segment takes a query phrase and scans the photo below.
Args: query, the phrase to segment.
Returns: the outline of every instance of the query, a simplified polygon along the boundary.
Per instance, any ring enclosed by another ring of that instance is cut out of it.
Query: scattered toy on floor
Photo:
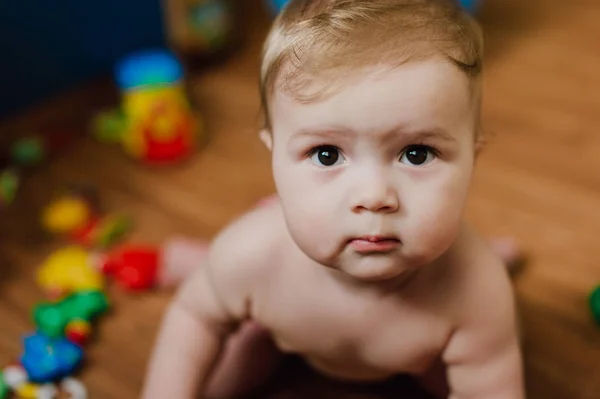
[[[106,275],[112,277],[120,287],[128,291],[142,291],[154,288],[157,284],[157,280],[160,256],[160,249],[154,246],[137,244],[139,245],[124,245],[104,255],[104,259],[101,260],[100,270]]]
[[[27,374],[27,381],[37,383],[49,383],[68,376],[72,374],[78,367],[83,359],[83,351],[81,347],[71,342],[64,338],[51,338],[39,332],[37,332],[24,338],[24,352],[21,358],[21,364]]]
[[[196,148],[200,132],[200,117],[194,112],[185,92],[183,67],[177,58],[171,53],[165,50],[149,50],[131,54],[116,65],[116,81],[122,92],[122,111],[124,115],[124,129],[121,135],[123,146],[130,155],[149,164],[160,164],[176,162],[188,158]]]
[[[44,291],[49,298],[57,300],[62,298],[66,295],[79,291],[92,290],[102,290],[104,287],[104,277],[98,270],[94,263],[96,258],[84,248],[77,246],[70,246],[58,250],[51,254],[37,270],[37,283]]]
[[[0,172],[0,208],[10,205],[14,200],[16,196],[20,183],[20,177],[17,171],[13,169],[7,169]]]
[[[0,399],[4,399],[8,396],[9,392],[9,387],[6,383],[4,379],[4,374],[0,369]]]
[[[125,118],[121,110],[117,108],[117,109],[104,110],[98,113],[92,122],[92,134],[100,142],[108,144],[117,144],[121,142],[125,124]]]
[[[119,241],[128,233],[132,226],[130,218],[119,214],[103,215],[98,206],[88,197],[73,192],[67,191],[51,201],[43,210],[42,223],[45,229],[51,233],[65,237],[69,241],[90,248],[107,248]]]
[[[45,158],[47,154],[45,141],[40,135],[33,135],[18,140],[11,145],[11,152],[12,160],[17,166],[30,167],[40,164]]]
[[[89,330],[89,323],[108,309],[109,305],[108,301],[104,293],[100,291],[79,291],[58,302],[40,304],[34,310],[34,319],[38,330],[51,338],[70,337],[77,337],[77,341],[81,341],[85,342],[88,336],[80,337],[81,334]],[[78,344],[82,342],[75,342]]]
[[[87,399],[88,395],[87,394],[87,390],[85,386],[82,382],[77,379],[73,378],[65,378],[60,385],[61,391],[68,395],[70,395],[70,399]]]

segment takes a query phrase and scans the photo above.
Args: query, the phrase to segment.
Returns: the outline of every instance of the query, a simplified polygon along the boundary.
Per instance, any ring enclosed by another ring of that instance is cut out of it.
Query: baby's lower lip
[[[396,248],[400,243],[398,239],[387,238],[375,240],[370,240],[361,238],[357,238],[351,240],[349,244],[355,251],[360,252],[388,252]]]

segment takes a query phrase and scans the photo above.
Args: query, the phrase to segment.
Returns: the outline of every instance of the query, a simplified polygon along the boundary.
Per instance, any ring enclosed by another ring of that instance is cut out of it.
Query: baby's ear
[[[259,132],[259,136],[261,140],[270,152],[272,150],[273,138],[271,132],[270,133],[267,129],[263,129]]]

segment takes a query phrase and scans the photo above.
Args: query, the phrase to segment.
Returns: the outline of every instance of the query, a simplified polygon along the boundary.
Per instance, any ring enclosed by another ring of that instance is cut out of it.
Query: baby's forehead
[[[283,79],[274,89],[270,103],[273,119],[299,119],[314,118],[320,120],[338,119],[338,115],[350,119],[368,114],[373,118],[383,118],[395,113],[400,114],[409,113],[416,117],[429,118],[446,115],[449,110],[460,113],[462,108],[472,109],[471,82],[460,70],[441,58],[411,62],[396,67],[384,66],[373,66],[353,71],[333,77],[329,75],[304,77],[294,75],[293,79],[303,79],[290,84]]]

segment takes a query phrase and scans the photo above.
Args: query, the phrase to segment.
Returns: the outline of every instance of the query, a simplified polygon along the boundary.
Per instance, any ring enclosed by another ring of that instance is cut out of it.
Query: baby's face
[[[459,230],[474,165],[475,105],[467,77],[455,67],[439,58],[405,64],[393,70],[372,70],[323,101],[303,105],[281,91],[275,93],[271,102],[273,135],[273,168],[275,181],[290,232],[300,249],[317,262],[365,280],[381,280],[391,278],[431,262],[440,256],[450,247]]]

